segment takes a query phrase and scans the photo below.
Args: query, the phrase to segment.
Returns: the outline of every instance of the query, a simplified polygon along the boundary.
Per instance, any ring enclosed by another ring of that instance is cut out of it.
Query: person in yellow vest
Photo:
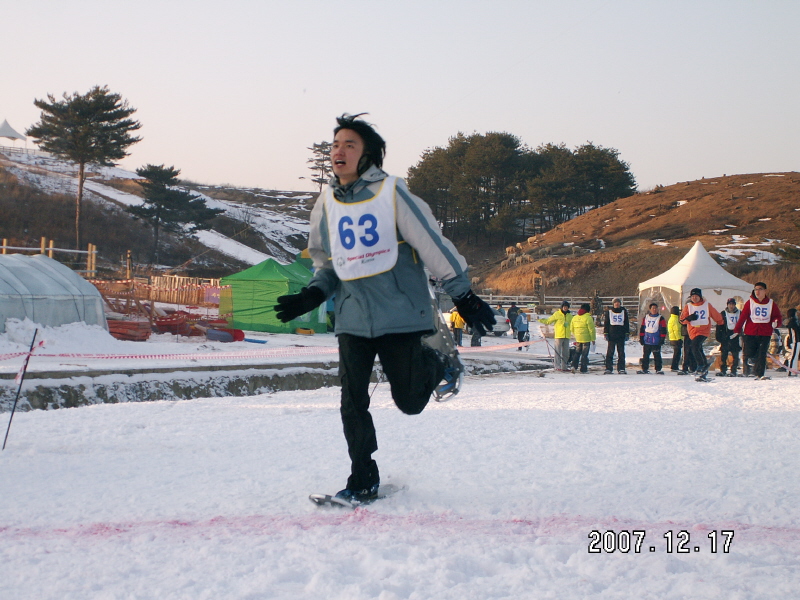
[[[591,313],[591,305],[588,303],[582,304],[577,314],[571,319],[570,330],[576,341],[576,350],[572,365],[573,370],[577,369],[580,361],[580,373],[588,373],[588,357],[591,346],[596,342],[596,329],[593,317]]]
[[[561,308],[555,312],[548,319],[540,319],[540,323],[554,325],[554,368],[558,371],[569,371],[569,352],[570,326],[574,315],[570,311],[570,303],[565,300],[561,303]]]
[[[681,359],[683,343],[682,327],[680,321],[680,308],[677,306],[672,306],[671,313],[667,324],[668,334],[668,338],[673,350],[673,356],[671,364],[671,372],[677,372],[681,370]]]
[[[465,322],[455,307],[450,312],[451,327],[455,341],[457,346],[462,346],[463,331],[465,327]]]

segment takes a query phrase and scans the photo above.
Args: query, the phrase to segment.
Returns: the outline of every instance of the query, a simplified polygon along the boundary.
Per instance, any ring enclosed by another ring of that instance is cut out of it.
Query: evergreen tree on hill
[[[33,138],[40,148],[60,158],[76,163],[78,167],[78,187],[76,201],[75,230],[76,249],[81,250],[81,210],[87,164],[112,166],[127,155],[127,148],[141,139],[131,134],[142,127],[140,123],[129,118],[135,111],[119,94],[111,93],[107,87],[96,86],[82,96],[76,92],[71,95],[63,94],[63,100],[56,100],[52,94],[48,94],[48,100],[34,100],[34,105],[41,110],[40,120],[26,131],[27,135]]]
[[[193,233],[200,230],[207,230],[211,228],[210,221],[226,211],[219,209],[214,209],[207,207],[205,200],[183,189],[178,188],[180,170],[162,165],[153,165],[149,164],[144,167],[137,169],[136,173],[144,179],[136,182],[143,188],[144,205],[128,207],[128,211],[136,218],[140,218],[152,226],[154,231],[154,245],[152,255],[152,262],[157,265],[159,258],[159,231]]]
[[[447,146],[426,150],[418,164],[409,169],[408,184],[411,191],[427,201],[448,237],[455,240],[477,241],[481,237],[500,237],[504,242],[525,237],[536,230],[544,231],[577,215],[635,193],[636,185],[628,164],[619,159],[619,151],[588,143],[572,151],[563,144],[548,144],[531,151],[514,134],[491,132],[486,134],[459,134],[451,138]]]
[[[312,151],[312,158],[308,159],[309,168],[314,174],[311,180],[319,186],[319,192],[321,192],[323,187],[329,180],[332,174],[332,167],[330,157],[331,143],[326,141],[319,143],[315,143],[308,149]]]

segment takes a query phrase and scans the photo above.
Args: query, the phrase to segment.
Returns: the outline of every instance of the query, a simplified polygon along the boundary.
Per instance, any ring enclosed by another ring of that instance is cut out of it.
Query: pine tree
[[[331,142],[322,142],[320,143],[315,143],[307,149],[312,151],[313,156],[306,161],[310,164],[309,168],[315,174],[310,180],[319,185],[319,191],[322,192],[322,186],[328,182],[332,173],[332,167],[330,158]]]
[[[207,207],[205,200],[184,189],[178,187],[180,170],[162,165],[148,165],[135,171],[144,179],[136,182],[143,188],[144,205],[128,207],[128,211],[136,218],[140,218],[152,226],[154,231],[154,246],[152,256],[152,262],[157,265],[159,258],[159,231],[193,233],[199,230],[206,230],[211,228],[210,220],[226,211],[219,209],[214,209]]]
[[[63,93],[63,100],[57,101],[52,94],[48,94],[48,101],[35,99],[33,104],[41,110],[40,121],[27,130],[26,134],[34,139],[40,148],[61,158],[76,163],[78,167],[78,184],[75,221],[76,249],[81,249],[81,211],[87,164],[110,166],[128,155],[126,149],[141,139],[130,134],[142,127],[140,123],[129,118],[135,111],[119,94],[111,93],[107,87],[96,86],[84,95],[74,92],[71,96]]]

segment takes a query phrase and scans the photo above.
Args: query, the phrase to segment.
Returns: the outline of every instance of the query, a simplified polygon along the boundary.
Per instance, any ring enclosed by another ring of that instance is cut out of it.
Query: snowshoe
[[[378,498],[379,483],[368,488],[357,490],[343,489],[336,494],[335,498],[343,500],[352,504],[358,503],[360,504]]]
[[[443,380],[434,390],[433,394],[436,401],[441,402],[449,400],[459,392],[464,379],[465,369],[458,352],[456,344],[448,325],[445,321],[441,311],[437,305],[433,289],[429,286],[432,310],[434,315],[433,324],[435,332],[422,338],[422,343],[436,351],[438,357],[445,366]]]

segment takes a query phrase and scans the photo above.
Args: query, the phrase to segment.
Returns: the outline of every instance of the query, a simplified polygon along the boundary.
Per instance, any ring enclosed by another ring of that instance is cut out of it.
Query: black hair
[[[369,113],[362,113],[355,115],[350,115],[346,113],[336,119],[338,125],[334,130],[334,136],[342,129],[352,130],[359,134],[364,143],[364,153],[359,162],[358,169],[358,174],[361,175],[372,165],[381,169],[386,150],[386,144],[384,140],[375,130],[371,124],[358,118]]]
[[[681,313],[680,308],[677,306],[673,306],[671,309],[671,314],[678,315]]]
[[[649,307],[647,308],[651,308],[654,307],[658,308],[658,304],[656,303],[650,303]]]

